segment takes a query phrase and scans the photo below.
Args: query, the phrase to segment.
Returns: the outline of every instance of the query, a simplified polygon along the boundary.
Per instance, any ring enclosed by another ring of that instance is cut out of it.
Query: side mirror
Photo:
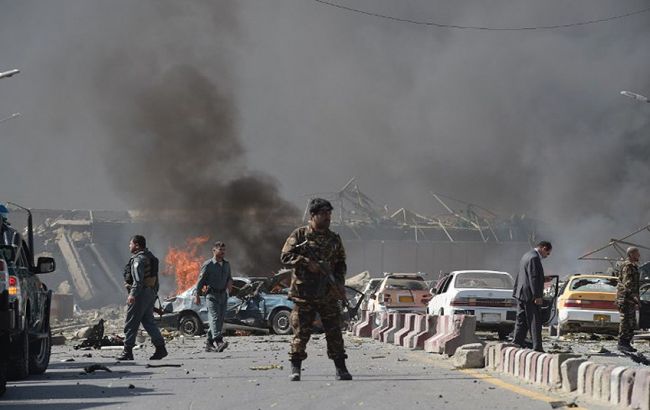
[[[37,263],[36,271],[35,273],[39,274],[50,273],[54,271],[55,271],[56,267],[55,261],[53,258],[49,257],[39,257]]]

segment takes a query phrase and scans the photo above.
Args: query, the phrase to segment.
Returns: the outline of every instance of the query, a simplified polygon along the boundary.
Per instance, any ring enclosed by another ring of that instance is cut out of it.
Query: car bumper
[[[617,328],[620,322],[620,315],[619,311],[603,310],[569,309],[565,308],[558,311],[558,322],[560,327],[565,328],[572,328],[576,329],[581,328],[595,329],[604,328]]]
[[[0,332],[10,332],[16,329],[16,314],[15,310],[10,306],[14,305],[9,303],[9,297],[8,292],[5,290],[0,293]]]
[[[514,326],[516,315],[516,311],[512,309],[488,308],[473,308],[471,309],[454,309],[452,314],[459,314],[472,315],[476,317],[477,329],[483,329],[487,330],[491,329],[495,329],[506,326]]]

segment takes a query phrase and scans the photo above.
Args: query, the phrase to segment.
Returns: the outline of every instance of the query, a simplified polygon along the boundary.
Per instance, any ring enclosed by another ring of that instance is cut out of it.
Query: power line
[[[364,15],[403,23],[449,29],[481,30],[486,31],[513,31],[536,30],[548,30],[575,27],[607,22],[632,16],[650,12],[650,7],[643,9],[619,15],[611,16],[603,18],[563,24],[534,26],[508,27],[469,26],[439,23],[431,21],[421,21],[397,17],[354,8],[323,0],[313,0],[319,3],[328,6],[351,12]]]

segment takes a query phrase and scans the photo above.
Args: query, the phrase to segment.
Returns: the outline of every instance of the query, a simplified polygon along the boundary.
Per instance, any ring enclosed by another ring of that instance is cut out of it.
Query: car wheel
[[[273,316],[271,320],[271,326],[274,333],[280,335],[286,335],[291,334],[293,330],[291,326],[290,319],[290,310],[283,309],[276,312]]]
[[[48,324],[47,329],[47,336],[30,343],[29,360],[29,374],[43,374],[47,369],[49,364],[51,352],[51,331]]]
[[[20,380],[26,378],[29,374],[29,344],[28,331],[24,330],[23,332],[19,333],[15,339],[10,344],[10,361],[8,369],[8,378],[15,380]]]
[[[200,319],[195,315],[191,313],[187,313],[180,317],[179,324],[179,331],[186,335],[192,336],[199,335],[203,333],[203,325]]]

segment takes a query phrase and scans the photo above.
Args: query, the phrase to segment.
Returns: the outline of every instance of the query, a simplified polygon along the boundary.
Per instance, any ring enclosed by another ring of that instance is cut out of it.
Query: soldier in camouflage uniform
[[[630,343],[637,325],[636,320],[636,311],[640,303],[639,296],[639,273],[637,264],[640,258],[640,253],[637,247],[631,247],[627,249],[627,257],[621,268],[619,278],[617,290],[617,302],[621,318],[619,329],[619,336],[618,349],[622,352],[636,352],[636,349],[632,347]]]
[[[328,357],[334,361],[337,380],[351,380],[352,378],[345,365],[346,356],[341,330],[341,319],[339,305],[340,296],[345,294],[344,289],[346,270],[345,252],[340,236],[336,233],[329,230],[332,206],[329,201],[319,198],[311,199],[309,206],[310,218],[308,225],[294,230],[284,244],[281,255],[282,263],[293,270],[289,296],[295,305],[290,317],[294,333],[290,351],[292,370],[290,380],[296,381],[300,380],[302,360],[307,359],[306,346],[312,332],[312,323],[319,313],[326,335]],[[318,263],[328,265],[339,288],[335,288],[326,279],[325,273]],[[304,246],[310,247],[309,254],[303,251]],[[318,260],[314,260],[317,255]]]

